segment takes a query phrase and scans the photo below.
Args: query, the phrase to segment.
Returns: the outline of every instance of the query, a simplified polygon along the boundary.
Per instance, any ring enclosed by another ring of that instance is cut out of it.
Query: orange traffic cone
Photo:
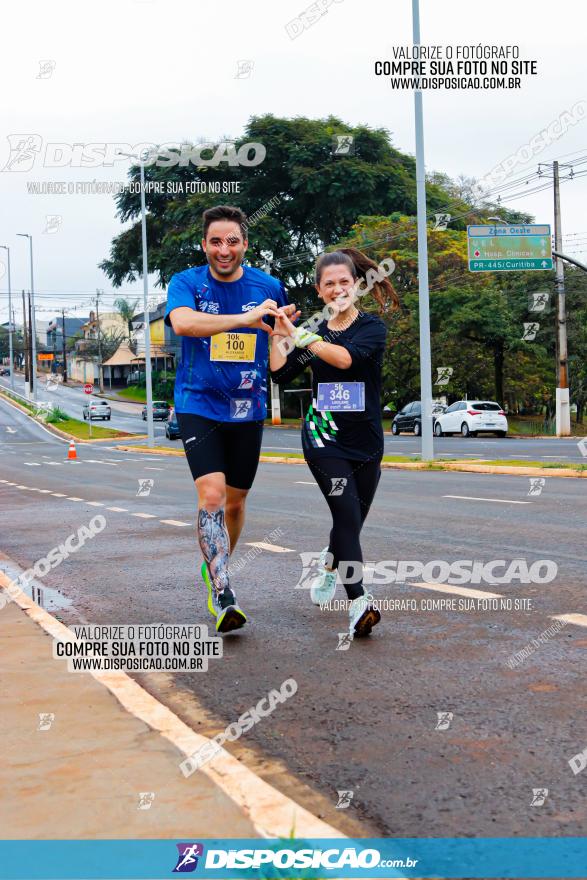
[[[71,440],[70,443],[68,453],[68,460],[77,460],[77,456],[75,444],[73,440]]]

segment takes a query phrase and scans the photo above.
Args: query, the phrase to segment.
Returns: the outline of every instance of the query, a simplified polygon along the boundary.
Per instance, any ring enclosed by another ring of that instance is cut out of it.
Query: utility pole
[[[569,436],[571,432],[570,423],[570,407],[568,377],[568,359],[566,317],[566,301],[564,277],[564,263],[560,257],[556,256],[557,320],[558,357],[557,362],[557,373],[558,379],[556,393],[556,430],[557,436]],[[555,252],[560,253],[562,249],[562,237],[560,199],[559,162],[554,160],[553,165],[554,195],[554,212]]]
[[[67,383],[67,372],[66,349],[65,319],[64,309],[62,309],[62,343],[63,373],[63,383]]]
[[[33,395],[33,400],[36,400],[36,375],[32,375],[36,372],[34,369],[34,356],[32,340],[34,329],[32,318],[31,295],[29,291],[28,298],[28,318],[29,340],[29,373]]]
[[[99,376],[99,388],[102,394],[104,390],[102,363],[102,355],[101,334],[99,314],[99,300],[100,296],[103,291],[96,289],[96,316],[98,339],[99,362],[98,366]]]
[[[9,354],[10,376],[10,385],[13,392],[14,390],[14,364],[13,341],[14,324],[12,318],[11,278],[10,255],[10,248],[7,246],[0,246],[0,248],[5,249],[7,253],[8,293],[8,312]]]
[[[29,372],[29,367],[28,352],[29,350],[28,343],[26,311],[25,290],[22,290],[23,321],[23,348],[24,362],[25,384],[25,396],[30,397]]]
[[[29,332],[32,337],[32,353],[29,373],[31,378],[31,387],[33,395],[33,399],[36,399],[36,371],[37,367],[36,346],[36,318],[34,294],[33,257],[33,247],[32,236],[29,234],[16,234],[20,237],[26,237],[29,241],[30,269],[32,308],[32,323],[29,319]]]

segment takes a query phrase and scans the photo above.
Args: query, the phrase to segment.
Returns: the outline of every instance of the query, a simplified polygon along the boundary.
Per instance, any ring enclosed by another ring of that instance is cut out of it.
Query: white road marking
[[[587,627],[587,615],[578,613],[573,613],[569,614],[554,615],[551,619],[557,620],[568,623],[573,624],[584,627]]]
[[[41,466],[41,464],[40,463],[32,462],[24,462],[25,466]]]
[[[16,429],[15,429],[11,427],[7,426],[6,429],[7,432],[13,434],[17,433]]]
[[[52,492],[51,494],[55,497],[59,497],[63,498],[64,497],[68,497],[63,493],[58,493]]]
[[[504,499],[489,498],[469,496],[451,495],[445,495],[441,497],[454,499],[482,501],[500,503],[525,504],[531,504],[534,502],[528,501],[524,501]]]
[[[145,467],[146,470],[148,470],[163,471],[164,469],[165,468],[158,467]]]
[[[39,489],[35,490],[38,491],[43,494],[50,494],[51,490],[45,489]]]
[[[69,500],[79,502],[83,502],[84,500],[85,499],[74,496],[66,496],[68,501]]]
[[[47,465],[54,466],[62,466],[64,462],[49,461],[48,460]]]
[[[291,451],[302,452],[302,448],[300,447],[280,447],[270,446],[265,448],[269,451],[279,450],[277,451]],[[264,450],[262,450],[261,455],[263,451]]]
[[[105,505],[101,502],[92,501],[88,501],[87,504],[91,506],[94,506],[101,507]]]
[[[158,518],[154,515],[146,513],[139,512],[137,513],[131,513],[132,516],[146,519],[151,518]]]
[[[299,484],[316,486],[319,485],[315,482],[311,481],[295,481],[296,484]]]
[[[245,542],[247,546],[256,547],[260,549],[278,553],[291,552],[295,552],[291,549],[263,542]]]
[[[163,519],[159,521],[162,523],[180,527],[184,527],[191,526],[192,523],[168,519]]]
[[[105,509],[115,512],[128,512],[128,509],[127,509],[114,506],[110,507],[108,507]]]
[[[458,595],[481,599],[486,598],[501,598],[502,594],[462,587],[455,585],[443,583],[438,583],[418,582],[406,581],[408,585],[416,586],[438,592],[447,593],[452,593]]]
[[[108,466],[114,466],[116,467],[117,465],[111,462],[103,460],[102,460],[83,459],[84,462],[89,463],[95,463],[104,464]]]

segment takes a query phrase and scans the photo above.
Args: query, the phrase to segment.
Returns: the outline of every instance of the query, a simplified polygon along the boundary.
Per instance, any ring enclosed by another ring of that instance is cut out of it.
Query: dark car
[[[169,414],[168,420],[166,424],[165,433],[166,437],[171,440],[180,439],[180,434],[179,427],[174,409]]]
[[[421,401],[413,401],[402,408],[394,417],[391,428],[393,435],[397,435],[402,432],[413,432],[416,436],[420,436],[421,432]],[[433,425],[436,416],[444,411],[446,407],[443,404],[433,403],[432,411],[433,421]]]
[[[153,420],[167,420],[168,418],[170,408],[166,401],[153,401]],[[147,407],[144,405],[142,412],[142,419],[146,421],[147,417]]]
[[[0,367],[0,376],[9,376],[10,374],[10,368],[6,367]]]

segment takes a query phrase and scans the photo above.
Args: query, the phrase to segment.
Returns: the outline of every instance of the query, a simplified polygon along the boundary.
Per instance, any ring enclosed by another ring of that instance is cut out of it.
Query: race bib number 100
[[[363,382],[342,382],[340,383],[318,383],[317,398],[317,410],[322,412],[327,410],[332,411],[365,411],[365,386]]]
[[[256,333],[224,332],[215,335],[211,337],[210,349],[210,359],[214,361],[237,362],[254,362],[255,358],[257,336]]]

